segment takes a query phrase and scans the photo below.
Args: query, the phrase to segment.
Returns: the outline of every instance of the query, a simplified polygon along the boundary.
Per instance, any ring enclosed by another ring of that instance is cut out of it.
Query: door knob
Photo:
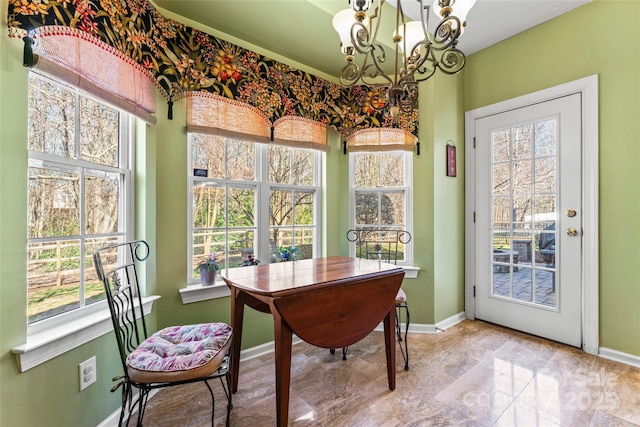
[[[570,228],[566,230],[567,235],[572,236],[572,237],[577,235],[577,230],[574,228]]]

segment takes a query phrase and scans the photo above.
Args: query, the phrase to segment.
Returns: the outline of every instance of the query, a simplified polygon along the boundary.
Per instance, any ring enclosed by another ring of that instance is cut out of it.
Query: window
[[[29,76],[28,168],[27,269],[28,323],[32,324],[41,320],[85,307],[104,299],[104,292],[92,266],[92,253],[96,248],[122,241],[127,237],[129,224],[130,169],[128,114],[123,113],[91,97],[79,90],[32,72]]]
[[[374,229],[405,230],[411,232],[411,179],[412,153],[400,151],[391,152],[358,152],[350,154],[351,186],[352,228],[367,230]],[[401,255],[397,263],[407,265],[412,262],[411,241],[406,245],[402,245]]]
[[[263,263],[286,261],[290,253],[296,259],[310,258],[319,251],[318,243],[319,171],[320,155],[317,151],[284,146],[263,144],[222,136],[191,133],[190,138],[190,232],[191,236],[188,281],[193,284],[199,277],[197,266],[213,252],[217,253],[222,269],[239,267],[251,254]]]

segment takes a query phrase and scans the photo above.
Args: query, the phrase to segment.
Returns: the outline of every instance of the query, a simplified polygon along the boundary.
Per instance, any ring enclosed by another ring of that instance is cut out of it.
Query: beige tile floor
[[[397,359],[397,388],[392,393],[387,386],[382,332],[376,332],[350,348],[347,361],[342,361],[338,351],[334,356],[327,350],[301,343],[294,346],[289,422],[290,426],[548,426],[640,426],[640,369],[586,354],[577,349],[478,321],[465,321],[439,334],[409,334],[411,370],[405,372],[399,352]],[[231,426],[275,426],[274,366],[272,353],[241,362],[238,393],[234,395]],[[163,390],[150,400],[145,419],[145,426],[202,426],[210,423],[210,397],[202,383]],[[216,425],[224,425],[224,400],[219,383],[212,383],[218,391],[216,402]]]

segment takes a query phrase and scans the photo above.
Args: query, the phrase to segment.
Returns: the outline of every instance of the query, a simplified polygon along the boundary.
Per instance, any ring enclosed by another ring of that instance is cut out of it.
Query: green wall
[[[420,84],[420,126],[419,130],[420,154],[413,157],[413,217],[414,265],[421,268],[417,279],[404,281],[403,287],[410,303],[412,324],[431,325],[464,311],[464,162],[464,145],[462,89],[464,73],[453,76],[437,73],[434,77]],[[450,140],[457,147],[458,163],[457,177],[446,177],[446,145]]]
[[[613,2],[595,2],[469,57],[465,72],[454,77],[439,75],[420,85],[420,156],[414,156],[414,198],[413,202],[415,265],[422,268],[416,280],[405,280],[403,287],[409,296],[413,324],[433,324],[464,311],[464,156],[463,112],[468,110],[596,73],[600,75],[600,258],[601,346],[640,356],[640,292],[632,265],[639,257],[640,179],[638,170],[640,45],[640,2],[615,2],[616,8],[605,7]],[[21,374],[10,349],[26,340],[26,141],[27,70],[22,65],[22,41],[8,38],[3,30],[0,42],[0,426],[96,426],[118,407],[119,393],[110,394],[111,378],[119,370],[110,333]],[[139,139],[136,154],[136,235],[152,243],[152,256],[146,265],[147,292],[161,295],[150,318],[152,327],[204,321],[229,321],[229,298],[182,305],[178,290],[186,284],[187,164],[184,100],[175,104],[173,121],[167,121],[167,105],[159,97],[157,126],[138,125],[135,132]],[[344,237],[349,224],[348,156],[343,155],[338,138],[331,135],[324,176],[323,247],[326,255],[345,255],[348,251]],[[273,340],[273,324],[269,316],[247,309],[243,348],[251,347]],[[77,391],[77,365],[94,354],[98,361],[98,382],[82,392]],[[458,177],[450,178],[445,175],[445,146],[449,139],[456,144],[458,156]],[[603,21],[617,32],[617,39],[600,35]],[[4,1],[2,23],[6,29],[6,10]]]
[[[599,75],[599,250],[600,346],[640,356],[640,289],[636,267],[640,257],[640,143],[640,1],[594,1],[573,11],[473,55],[468,58],[464,90],[465,110],[469,110],[595,74]]]
[[[26,147],[27,129],[27,69],[22,66],[22,41],[15,39],[9,39],[6,34],[6,8],[4,8],[2,31],[0,35],[0,264],[0,426],[16,427],[47,426],[92,426],[104,419],[118,406],[119,396],[108,391],[112,385],[111,379],[120,369],[111,333],[22,373],[19,372],[15,357],[10,351],[12,347],[22,344],[26,341],[26,225],[27,151]],[[97,383],[80,393],[78,389],[78,364],[93,355],[97,356]]]

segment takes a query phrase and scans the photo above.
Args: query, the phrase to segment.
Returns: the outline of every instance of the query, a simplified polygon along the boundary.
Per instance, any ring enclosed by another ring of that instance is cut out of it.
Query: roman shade
[[[187,131],[194,133],[211,134],[261,142],[269,142],[271,133],[269,120],[256,108],[246,104],[228,99],[217,95],[204,92],[190,92],[187,98]]]
[[[32,33],[34,59],[32,67],[88,92],[104,101],[132,114],[151,124],[157,123],[154,114],[156,110],[153,80],[142,67],[112,47],[86,33],[66,27],[52,27],[43,28]],[[24,43],[31,43],[26,39]]]
[[[218,95],[204,92],[190,92],[187,98],[187,132],[210,134],[225,136],[265,143],[272,143],[300,148],[308,148],[328,151],[327,140],[327,128],[325,124],[297,116],[286,116],[275,121],[272,125],[269,119],[258,109],[245,103],[228,99]]]
[[[392,151],[397,150],[414,151],[417,140],[415,136],[401,129],[389,128],[373,128],[369,129],[362,129],[351,134],[347,139],[348,148],[350,152],[373,151]]]
[[[292,146],[299,148],[310,148],[324,151],[328,151],[327,138],[327,132],[328,126],[322,123],[318,122],[298,116],[287,116],[277,120],[274,124],[274,143]]]

